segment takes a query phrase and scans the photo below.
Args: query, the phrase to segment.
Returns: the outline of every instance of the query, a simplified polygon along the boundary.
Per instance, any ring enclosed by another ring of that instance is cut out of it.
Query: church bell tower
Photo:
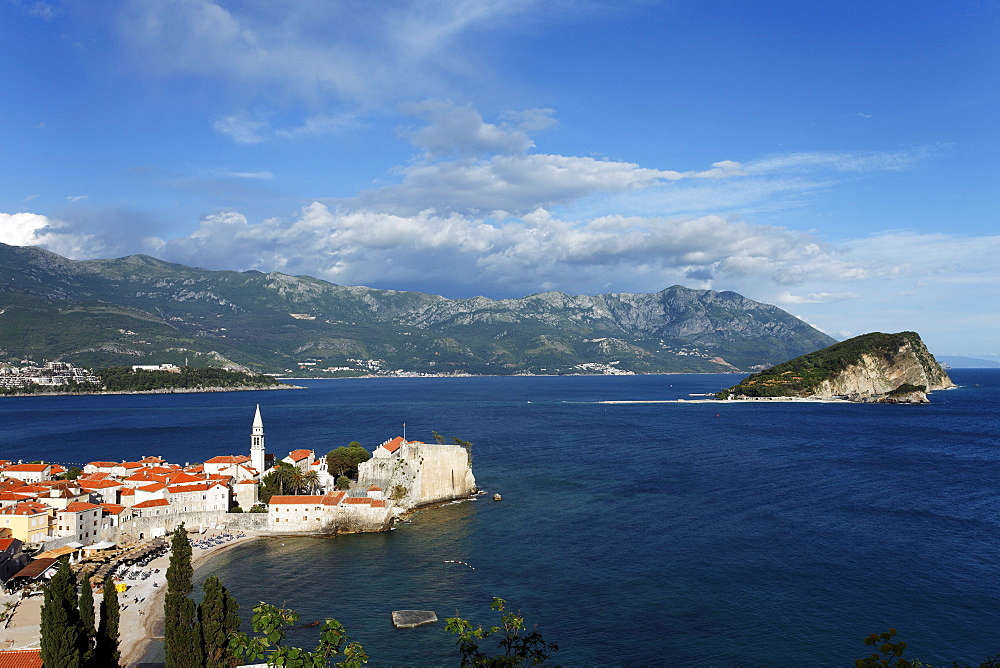
[[[259,478],[263,477],[265,463],[264,434],[263,422],[261,416],[259,404],[257,404],[255,416],[252,424],[250,453],[251,465],[257,472]]]

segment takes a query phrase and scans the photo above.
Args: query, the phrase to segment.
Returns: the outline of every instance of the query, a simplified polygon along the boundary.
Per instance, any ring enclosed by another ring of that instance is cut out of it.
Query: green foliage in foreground
[[[76,668],[81,666],[85,655],[88,650],[86,631],[78,607],[77,582],[71,570],[67,558],[62,558],[57,571],[45,588],[43,605],[40,616],[40,642],[41,658],[47,668]]]
[[[100,608],[100,622],[98,628],[93,659],[95,666],[118,666],[120,658],[119,641],[120,608],[117,591],[114,582],[113,577],[109,572],[103,583],[103,596]]]
[[[461,650],[461,667],[482,666],[511,666],[538,665],[544,663],[552,653],[559,649],[556,644],[546,642],[538,631],[526,632],[525,619],[521,613],[506,610],[506,603],[503,599],[494,597],[491,605],[492,609],[501,613],[501,624],[486,630],[481,626],[473,627],[472,623],[464,619],[456,617],[446,619],[446,630],[458,636],[457,644]],[[495,640],[500,653],[495,656],[480,649],[480,643],[491,636]]]
[[[717,393],[718,398],[725,399],[731,394],[755,397],[805,396],[825,380],[855,364],[866,354],[883,357],[890,361],[902,346],[909,343],[916,352],[925,349],[917,333],[908,331],[892,334],[877,332],[858,336],[811,353],[806,354],[747,377],[737,385]],[[929,365],[931,360],[920,359],[923,364]]]
[[[247,662],[256,661],[266,657],[268,665],[295,668],[325,668],[330,658],[341,653],[345,659],[334,665],[344,668],[359,668],[369,660],[360,643],[347,641],[347,634],[340,622],[333,619],[326,619],[320,629],[320,638],[315,650],[311,651],[283,645],[286,627],[299,620],[299,615],[293,611],[261,602],[253,608],[252,628],[259,636],[251,637],[242,632],[236,632],[231,637],[229,648],[234,654]]]
[[[193,570],[191,563],[192,550],[183,522],[175,530],[172,535],[170,560],[166,576],[167,580],[167,590],[164,602],[164,648],[166,668],[187,668],[203,665],[200,626],[198,622],[196,604],[189,596],[193,588],[192,580]]]
[[[133,370],[129,367],[111,367],[97,370],[96,374],[101,380],[106,391],[144,391],[170,389],[226,388],[233,387],[271,387],[284,384],[271,377],[213,367],[194,368],[181,366],[180,372]]]

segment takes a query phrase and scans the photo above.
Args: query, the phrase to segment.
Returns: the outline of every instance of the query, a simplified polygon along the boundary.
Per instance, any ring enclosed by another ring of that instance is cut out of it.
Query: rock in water
[[[428,624],[435,623],[439,620],[434,611],[406,610],[392,611],[392,617],[393,623],[396,628],[412,628]]]

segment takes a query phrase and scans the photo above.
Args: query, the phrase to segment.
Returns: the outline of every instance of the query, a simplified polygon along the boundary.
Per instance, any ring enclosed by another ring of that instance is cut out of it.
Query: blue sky
[[[917,330],[935,353],[1000,358],[1000,4],[992,1],[924,2],[437,0],[417,2],[148,0],[129,2],[0,0],[0,242],[41,246],[76,259],[143,254],[211,269],[253,269],[311,275],[337,283],[465,296],[514,297],[550,289],[579,294],[657,291],[671,285],[728,290],[779,306],[839,338],[871,331]]]

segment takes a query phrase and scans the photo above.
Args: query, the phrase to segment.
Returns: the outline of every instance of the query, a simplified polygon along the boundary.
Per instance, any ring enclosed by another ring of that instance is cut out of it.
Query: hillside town
[[[102,382],[91,370],[74,366],[70,363],[61,361],[49,362],[40,365],[29,360],[22,360],[22,365],[0,364],[0,389],[22,388],[31,385],[36,385],[42,388],[51,388],[73,384],[84,385],[91,385],[98,389]]]
[[[86,464],[75,479],[68,479],[66,466],[40,461],[32,463],[0,461],[0,581],[7,592],[50,578],[60,557],[67,556],[76,564],[104,551],[145,544],[164,537],[182,522],[189,531],[267,534],[359,532],[386,530],[403,512],[426,504],[468,497],[476,492],[468,451],[460,445],[430,444],[395,437],[376,447],[369,460],[357,465],[357,480],[346,485],[328,470],[327,458],[307,449],[294,449],[281,459],[266,451],[263,418],[258,404],[252,421],[249,454],[212,456],[201,463],[185,465],[171,463],[158,456],[146,456],[136,461],[93,461]],[[299,482],[291,494],[269,494],[264,504],[260,492],[271,474],[290,471]]]

